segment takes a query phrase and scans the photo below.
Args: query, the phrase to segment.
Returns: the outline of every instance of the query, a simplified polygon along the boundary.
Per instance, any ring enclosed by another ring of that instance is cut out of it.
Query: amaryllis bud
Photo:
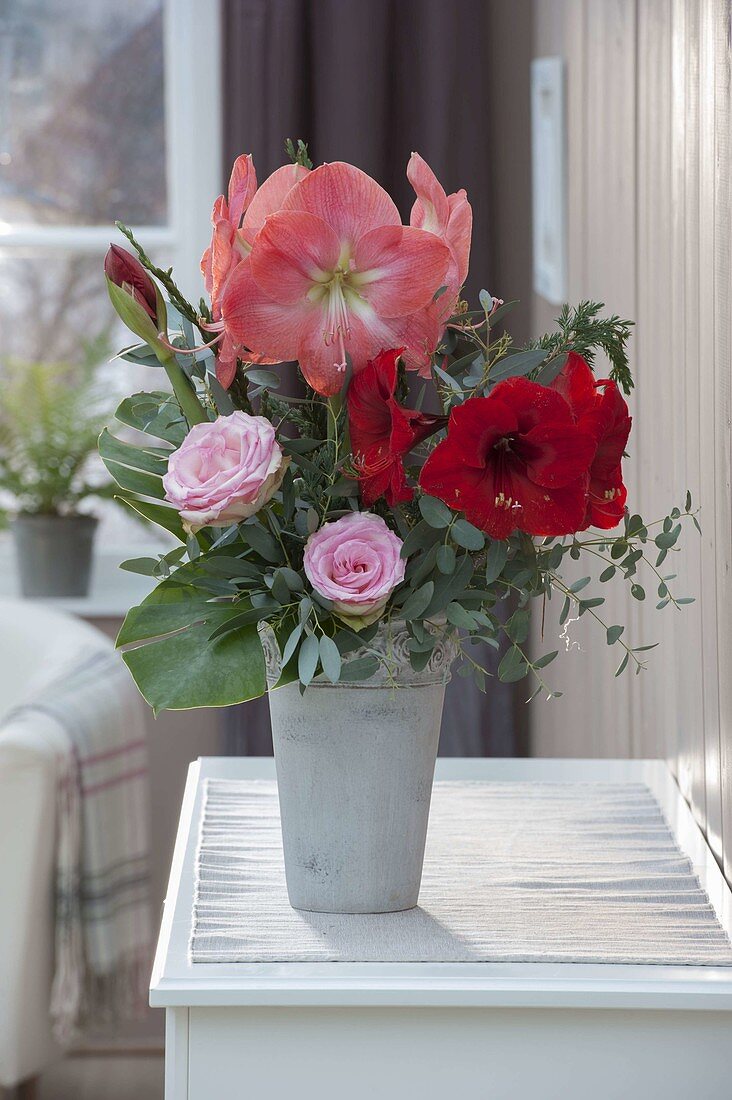
[[[156,294],[155,287],[150,277],[135,256],[115,244],[110,244],[104,263],[104,271],[110,281],[124,290],[143,308],[151,319],[156,322]]]

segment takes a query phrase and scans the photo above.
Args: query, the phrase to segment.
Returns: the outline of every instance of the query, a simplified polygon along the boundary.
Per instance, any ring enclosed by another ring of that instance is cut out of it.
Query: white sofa
[[[46,720],[41,714],[3,721],[11,711],[57,677],[61,665],[67,665],[76,652],[89,652],[90,646],[108,650],[113,644],[97,630],[77,619],[32,602],[0,599],[0,1086],[11,1087],[34,1077],[60,1053],[52,1037],[48,1008],[53,964],[53,876],[55,829],[55,759],[44,734]]]

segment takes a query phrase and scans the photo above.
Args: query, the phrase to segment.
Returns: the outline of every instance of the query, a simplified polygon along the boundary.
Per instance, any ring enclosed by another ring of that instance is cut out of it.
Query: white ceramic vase
[[[310,911],[345,913],[383,913],[413,908],[418,901],[435,762],[438,745],[445,689],[456,652],[455,642],[440,631],[428,665],[419,674],[412,670],[406,645],[409,636],[402,622],[382,627],[368,649],[381,651],[389,665],[367,681],[333,685],[319,676],[301,696],[298,682],[270,691],[269,698],[279,796],[288,894],[293,907]],[[280,654],[270,630],[264,630],[263,637],[270,690],[280,675]],[[348,659],[365,655],[361,650]]]

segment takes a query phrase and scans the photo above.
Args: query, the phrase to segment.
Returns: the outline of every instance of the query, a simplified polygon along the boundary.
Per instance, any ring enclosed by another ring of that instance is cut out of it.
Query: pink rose
[[[171,455],[163,481],[166,497],[179,511],[186,527],[193,531],[208,525],[229,526],[254,514],[272,497],[280,485],[288,463],[276,441],[274,428],[267,418],[236,411],[212,422],[197,424],[192,428],[179,448]]]
[[[326,523],[309,537],[304,551],[304,569],[314,591],[332,602],[334,611],[356,629],[361,629],[379,618],[392,592],[404,579],[405,561],[399,556],[403,543],[387,526],[382,518],[369,512],[354,512],[334,522]]]

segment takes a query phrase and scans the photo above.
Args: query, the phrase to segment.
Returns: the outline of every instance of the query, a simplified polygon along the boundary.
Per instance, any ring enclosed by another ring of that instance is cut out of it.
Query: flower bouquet
[[[555,332],[517,350],[503,324],[512,306],[482,290],[476,310],[461,299],[470,253],[472,212],[464,190],[448,196],[423,158],[413,153],[406,172],[417,196],[406,226],[389,195],[357,167],[339,162],[312,168],[305,145],[288,143],[292,159],[258,187],[251,156],[236,159],[227,193],[214,204],[212,237],[201,263],[207,297],[196,307],[183,298],[169,270],[157,269],[126,227],[119,226],[138,255],[112,245],[105,266],[111,302],[139,342],[120,353],[123,359],[164,369],[171,386],[133,395],[120,404],[116,420],[139,433],[131,440],[103,431],[99,450],[128,505],[175,536],[178,545],[157,558],[128,561],[123,567],[155,576],[159,584],[126,618],[117,642],[139,688],[154,710],[233,705],[269,691],[290,899],[302,908],[357,912],[401,909],[416,904],[445,683],[453,665],[484,689],[488,672],[477,658],[476,642],[500,651],[499,680],[533,679],[533,692],[555,695],[544,679],[557,650],[538,654],[528,642],[531,607],[562,599],[561,617],[590,615],[622,655],[617,673],[643,666],[644,651],[601,615],[602,596],[588,594],[589,578],[565,573],[569,560],[587,557],[602,566],[599,581],[626,580],[635,599],[645,599],[641,566],[658,590],[659,606],[680,605],[662,568],[692,510],[691,498],[653,525],[628,510],[621,468],[632,423],[625,398],[633,386],[625,348],[631,325],[590,302],[562,310]],[[598,353],[608,362],[601,378],[594,373]]]

